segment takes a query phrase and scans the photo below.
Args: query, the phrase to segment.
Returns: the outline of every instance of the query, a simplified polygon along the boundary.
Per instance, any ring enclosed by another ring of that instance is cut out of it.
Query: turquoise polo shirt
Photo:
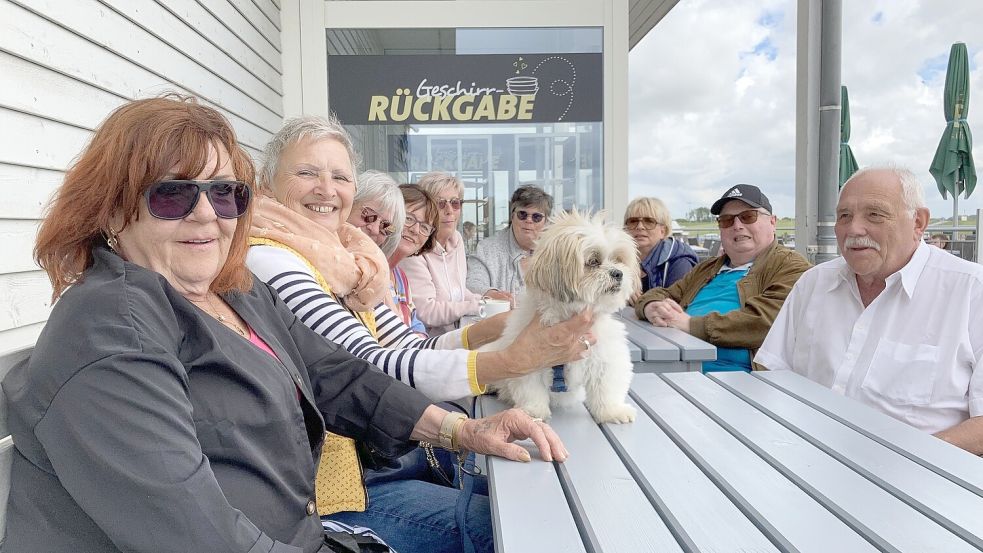
[[[740,301],[737,285],[738,281],[746,275],[751,267],[751,263],[732,268],[724,266],[712,280],[701,289],[685,311],[691,316],[702,316],[712,312],[724,314],[740,308]],[[745,348],[717,347],[717,360],[703,363],[703,372],[724,371],[743,371],[747,372],[751,370],[751,358],[749,350]]]

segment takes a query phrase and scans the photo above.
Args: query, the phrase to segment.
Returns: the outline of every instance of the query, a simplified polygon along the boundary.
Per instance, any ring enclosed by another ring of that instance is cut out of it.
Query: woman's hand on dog
[[[504,312],[480,320],[471,326],[468,332],[468,345],[469,349],[476,349],[499,338],[503,331],[509,316],[510,312]]]
[[[590,331],[593,321],[593,313],[587,309],[565,321],[552,326],[547,326],[542,323],[539,313],[535,315],[528,325],[520,332],[516,339],[504,352],[509,361],[511,376],[520,376],[533,371],[584,359],[589,355],[590,349],[586,344],[594,345],[597,339]]]
[[[478,453],[493,455],[516,461],[527,462],[531,460],[529,450],[513,442],[517,440],[532,439],[538,449],[543,460],[564,462],[568,457],[569,453],[556,433],[549,425],[537,419],[532,418],[522,410],[510,409],[492,416],[479,419],[469,420],[463,424],[458,441],[464,449]]]

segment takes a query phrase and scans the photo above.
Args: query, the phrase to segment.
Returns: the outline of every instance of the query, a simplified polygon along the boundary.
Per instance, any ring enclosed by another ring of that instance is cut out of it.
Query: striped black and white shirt
[[[256,245],[249,248],[246,264],[259,278],[275,289],[280,297],[300,320],[327,339],[336,343],[354,355],[377,366],[390,376],[419,390],[435,401],[451,400],[481,393],[475,374],[475,353],[464,348],[461,329],[428,339],[422,339],[405,325],[397,314],[383,303],[374,309],[378,339],[374,338],[365,326],[318,283],[314,273],[305,260],[288,250],[274,246]]]

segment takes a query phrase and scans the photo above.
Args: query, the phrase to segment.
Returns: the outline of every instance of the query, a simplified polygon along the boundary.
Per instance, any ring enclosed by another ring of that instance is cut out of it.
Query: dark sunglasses
[[[531,217],[533,223],[540,223],[545,219],[545,215],[541,213],[530,213],[524,210],[519,210],[515,212],[517,216],[520,221],[524,221]]]
[[[717,222],[720,229],[728,228],[734,225],[734,220],[739,218],[742,224],[748,225],[756,222],[762,213],[761,211],[752,209],[743,211],[737,214],[721,215],[717,217]]]
[[[179,180],[166,180],[151,185],[144,193],[148,209],[151,215],[159,219],[170,220],[182,219],[189,215],[195,208],[202,192],[206,195],[216,215],[221,218],[232,219],[241,217],[247,210],[251,197],[251,189],[244,182],[219,180],[213,181]]]
[[[639,227],[644,230],[653,230],[659,223],[654,218],[648,217],[630,217],[625,220],[624,228],[629,229]]]
[[[444,209],[449,203],[453,210],[457,211],[462,207],[463,200],[459,198],[453,198],[449,200],[447,199],[438,199],[437,204],[439,209]]]
[[[405,221],[404,226],[404,230],[409,230],[418,225],[419,232],[427,236],[429,236],[434,230],[433,226],[417,219],[411,215],[407,215]]]
[[[380,215],[372,209],[368,207],[363,207],[361,211],[361,217],[364,223],[369,224],[375,223],[376,221],[380,221],[379,226],[379,232],[386,237],[391,236],[394,232],[391,221],[381,219]]]

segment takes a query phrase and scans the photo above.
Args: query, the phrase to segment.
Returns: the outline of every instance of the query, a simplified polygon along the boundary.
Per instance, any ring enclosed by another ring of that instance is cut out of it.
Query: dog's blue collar
[[[564,376],[564,365],[557,365],[552,367],[553,375],[553,380],[550,389],[553,392],[564,392],[568,391]]]

